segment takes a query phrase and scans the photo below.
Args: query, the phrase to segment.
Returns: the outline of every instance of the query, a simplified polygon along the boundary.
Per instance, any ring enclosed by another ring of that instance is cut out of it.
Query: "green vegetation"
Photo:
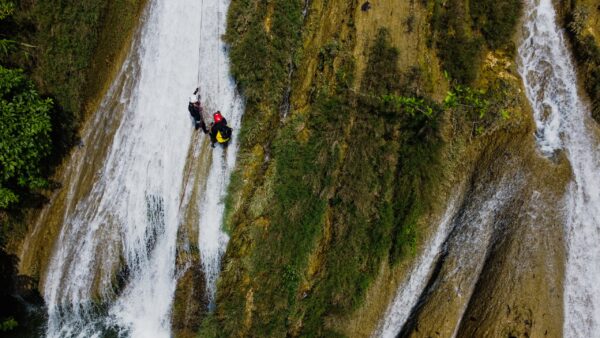
[[[37,74],[40,78],[44,88],[53,93],[60,104],[65,110],[77,115],[82,107],[84,87],[87,73],[97,40],[99,20],[105,3],[97,1],[89,0],[73,2],[47,1],[38,3],[31,13],[38,29],[37,41],[40,48],[44,49],[46,54],[40,61],[40,68]]]
[[[14,336],[35,335],[34,331],[41,323],[41,318],[32,317],[31,308],[25,308],[23,300],[31,305],[41,305],[42,301],[35,290],[37,282],[26,276],[17,276],[17,258],[4,250],[8,242],[13,247],[24,237],[28,226],[26,222],[28,211],[45,203],[44,189],[59,186],[48,179],[76,140],[77,127],[110,78],[122,47],[129,39],[145,0],[27,1],[0,1],[0,244],[1,293],[0,331],[9,330]]]
[[[280,0],[268,2],[261,2],[246,0],[232,1],[228,14],[228,25],[225,39],[230,45],[231,72],[238,83],[239,88],[246,99],[246,113],[244,117],[244,127],[240,136],[242,146],[250,148],[266,139],[270,139],[274,135],[270,131],[277,128],[279,117],[279,107],[283,102],[286,89],[290,84],[288,73],[290,69],[294,67],[293,56],[300,43],[300,29],[302,22],[302,11],[301,2]],[[268,19],[270,23],[269,32],[264,28]]]
[[[76,141],[78,126],[84,116],[85,111],[93,108],[94,101],[105,87],[113,72],[113,68],[119,62],[118,57],[123,45],[130,39],[130,33],[135,26],[145,0],[114,0],[108,1],[90,0],[70,2],[54,0],[38,2],[19,1],[15,3],[4,0],[0,0],[0,12],[5,19],[0,18],[0,53],[5,52],[2,65],[9,68],[23,69],[27,77],[31,78],[40,94],[53,99],[55,107],[50,113],[52,128],[51,136],[52,145],[49,159],[51,166],[56,166]]]
[[[18,326],[18,324],[16,320],[12,317],[10,317],[1,321],[0,322],[0,331],[4,332],[12,330]]]
[[[34,196],[40,188],[47,187],[47,178],[76,141],[76,130],[85,109],[105,85],[111,74],[110,68],[122,46],[130,37],[126,32],[133,28],[145,0],[116,0],[108,1],[90,0],[75,2],[54,1],[36,2],[15,2],[0,0],[0,47],[2,74],[2,145],[3,153],[0,162],[2,173],[0,180],[0,213],[3,231],[11,232],[10,237],[14,237],[17,225],[22,227],[23,210],[39,205],[42,199]],[[25,194],[35,199],[22,199]],[[11,206],[10,213],[2,209]]]
[[[390,46],[386,31],[382,30],[374,41],[367,68],[358,93],[352,91],[354,66],[349,52],[351,44],[330,43],[321,51],[320,73],[335,75],[334,79],[324,79],[312,89],[315,98],[307,114],[292,114],[269,146],[272,160],[256,172],[254,163],[264,158],[264,154],[247,149],[241,154],[242,172],[251,172],[252,182],[258,182],[253,194],[240,170],[234,176],[228,201],[227,225],[233,237],[228,250],[227,265],[219,285],[217,314],[211,324],[210,332],[220,331],[224,337],[241,333],[257,336],[280,336],[284,335],[329,336],[338,334],[327,329],[323,320],[330,316],[347,314],[362,303],[365,293],[383,262],[395,264],[400,258],[413,252],[417,238],[417,223],[431,202],[431,190],[440,179],[439,159],[442,142],[439,132],[442,115],[453,110],[470,112],[465,120],[480,121],[487,118],[490,105],[483,92],[457,87],[442,105],[414,94],[412,83],[401,84],[397,78],[417,78],[419,73],[401,75],[396,67],[399,52]],[[240,324],[248,316],[247,301],[252,301],[251,319],[246,326]],[[262,97],[256,95],[253,105],[260,106]],[[315,252],[327,252],[320,259],[314,256]],[[211,336],[206,329],[201,331],[201,336]],[[242,205],[232,212],[233,203]],[[266,102],[273,96],[265,95]],[[244,120],[244,129],[250,125]],[[246,87],[253,84],[247,79]]]
[[[362,304],[366,292],[384,264],[394,265],[414,252],[418,238],[418,223],[431,207],[435,189],[442,179],[441,150],[444,145],[440,129],[446,119],[456,123],[455,137],[471,139],[484,134],[501,119],[510,117],[505,104],[508,94],[502,81],[491,82],[483,91],[456,84],[443,103],[421,96],[417,84],[423,82],[418,65],[402,72],[396,67],[400,51],[391,47],[387,30],[380,30],[372,43],[365,71],[360,83],[355,83],[353,19],[346,18],[348,34],[342,36],[340,26],[313,56],[300,45],[302,35],[311,36],[311,25],[303,26],[300,2],[238,0],[231,3],[226,40],[230,43],[233,74],[248,101],[242,127],[238,170],[233,174],[226,203],[225,226],[232,235],[218,287],[216,312],[205,320],[199,333],[201,337],[228,336],[340,336],[326,322],[350,313]],[[438,4],[438,31],[436,41],[439,49],[449,35],[459,36],[450,42],[462,47],[452,52],[462,59],[458,64],[449,53],[445,59],[456,64],[452,77],[459,82],[469,82],[475,77],[481,45],[487,42],[479,33],[474,35],[463,19],[453,19],[448,9]],[[305,88],[309,105],[280,119],[288,88],[297,80],[289,71],[305,72],[296,68],[306,57],[317,57],[316,70],[310,88]],[[463,43],[471,40],[475,55],[465,56]],[[461,28],[460,34],[446,32],[442,27]],[[351,3],[338,10],[353,14]],[[464,3],[450,0],[466,14]]]
[[[443,103],[445,109],[457,111],[462,120],[461,124],[466,127],[470,127],[470,135],[475,136],[480,135],[495,125],[500,120],[508,120],[510,117],[509,107],[512,106],[517,99],[510,91],[510,84],[502,80],[496,80],[492,85],[485,89],[480,89],[476,90],[469,87],[456,86],[447,95]]]
[[[470,14],[473,20],[474,25],[483,35],[489,47],[493,49],[502,48],[509,46],[516,29],[516,24],[521,14],[522,8],[522,0],[481,0],[477,1],[469,1],[470,10]]]
[[[0,171],[2,175],[0,179],[0,208],[5,208],[19,200],[19,190],[24,189],[36,190],[47,186],[47,181],[43,178],[41,168],[49,153],[51,144],[50,135],[51,124],[49,114],[52,108],[52,99],[41,99],[30,81],[26,79],[22,71],[16,70],[10,70],[0,66]]]
[[[435,0],[433,5],[432,26],[432,34],[435,34],[435,43],[443,67],[453,80],[461,84],[470,84],[475,78],[484,44],[483,39],[477,36],[472,31],[467,19],[469,14],[467,9],[463,0],[449,0],[443,7],[440,0]]]
[[[113,63],[122,46],[129,38],[129,33],[135,24],[145,0],[113,0],[109,1],[89,0],[70,2],[54,0],[39,2],[29,2],[21,1],[16,4],[3,0],[0,4],[0,13],[11,13],[0,27],[0,32],[3,39],[12,41],[10,52],[3,65],[22,68],[31,75],[42,93],[52,96],[61,108],[78,119],[89,100],[93,100],[110,76],[111,72],[108,68]],[[3,8],[12,8],[14,13],[6,12]]]
[[[476,77],[482,54],[486,48],[514,50],[514,45],[510,42],[515,31],[515,27],[522,10],[522,4],[520,0],[486,0],[466,2],[468,7],[463,0],[450,0],[446,2],[439,0],[429,1],[431,14],[432,40],[437,48],[443,67],[454,81],[458,84],[467,85],[472,83]]]
[[[10,69],[0,64],[0,139],[0,200],[0,210],[15,206],[22,196],[48,186],[45,177],[47,170],[46,164],[52,145],[50,137],[52,128],[50,117],[54,107],[51,99],[43,98],[39,95],[33,84],[21,69]],[[14,18],[16,11],[15,3],[3,1],[0,4],[0,24],[3,47],[1,51],[5,57],[3,63],[10,64],[11,60],[20,50],[19,46],[23,45],[18,35],[14,36],[10,34],[16,25]],[[7,228],[3,223],[2,229]]]
[[[573,1],[569,14],[567,16],[567,24],[569,35],[573,44],[573,51],[580,70],[579,74],[583,79],[584,87],[592,102],[592,115],[595,120],[600,123],[600,47],[598,43],[586,28],[588,24],[589,10],[584,4],[578,4],[578,1]]]
[[[390,46],[387,31],[381,30],[374,41],[358,96],[349,90],[350,84],[339,83],[334,97],[326,97],[323,104],[316,106],[311,120],[317,121],[315,127],[329,131],[320,138],[326,140],[326,148],[329,153],[319,166],[335,165],[320,176],[336,178],[325,182],[324,191],[330,191],[332,196],[327,200],[332,235],[328,242],[320,273],[315,276],[314,286],[296,307],[296,313],[303,314],[301,336],[329,336],[337,334],[327,330],[324,324],[325,317],[346,314],[361,305],[366,291],[378,272],[382,262],[396,263],[400,256],[413,253],[416,242],[416,222],[428,203],[425,192],[429,183],[439,174],[435,163],[441,143],[438,131],[438,123],[441,111],[435,106],[426,104],[426,99],[398,96],[403,90],[398,83],[399,72],[397,66],[398,51]],[[349,125],[354,119],[354,125],[345,136],[340,126]],[[334,146],[341,141],[345,150]]]
[[[96,93],[86,89],[92,81],[102,82],[109,78],[105,61],[93,63],[93,57],[106,57],[109,52],[104,50],[95,53],[95,48],[103,46],[99,33],[104,37],[110,29],[122,37],[115,40],[111,53],[115,54],[116,45],[126,40],[122,30],[134,25],[135,21],[128,21],[125,26],[114,25],[108,29],[100,24],[124,13],[117,8],[140,6],[143,1],[116,0],[111,2],[95,1],[72,2],[56,1],[34,2],[13,2],[0,0],[0,98],[0,276],[0,301],[3,305],[0,314],[0,331],[8,331],[15,336],[32,335],[36,327],[42,324],[40,318],[32,317],[31,305],[40,305],[43,301],[35,290],[37,282],[25,276],[17,276],[17,258],[5,251],[5,243],[18,241],[26,233],[25,210],[39,206],[43,199],[39,194],[40,189],[49,187],[48,178],[75,141],[76,130],[85,102],[90,100],[103,85],[96,86]],[[30,306],[25,310],[24,301]]]
[[[55,0],[37,2],[28,12],[36,27],[36,42],[40,50],[44,51],[43,55],[37,55],[39,63],[34,72],[45,90],[52,94],[63,109],[75,115],[77,120],[81,117],[82,111],[100,92],[112,74],[111,68],[118,62],[117,57],[122,47],[130,39],[130,33],[136,24],[145,0],[113,0],[109,1],[89,0],[68,2]]]

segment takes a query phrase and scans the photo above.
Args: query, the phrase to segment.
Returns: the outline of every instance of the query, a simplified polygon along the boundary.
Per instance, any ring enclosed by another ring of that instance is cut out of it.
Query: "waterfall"
[[[446,240],[450,232],[453,218],[456,212],[456,198],[453,198],[449,204],[442,218],[435,234],[425,248],[419,259],[408,273],[406,280],[401,284],[393,301],[386,311],[384,318],[373,336],[385,338],[394,338],[398,333],[408,318],[412,309],[416,304],[432,272],[435,262],[439,257],[443,244]]]
[[[508,171],[498,181],[477,185],[465,192],[466,199],[460,200],[456,197],[450,199],[445,212],[435,232],[408,273],[404,281],[399,285],[394,298],[373,336],[378,337],[393,337],[407,335],[403,330],[411,330],[411,318],[421,312],[423,305],[430,307],[426,315],[433,316],[450,331],[439,330],[442,336],[456,336],[463,315],[485,263],[486,258],[495,233],[503,226],[503,220],[498,218],[506,209],[513,195],[521,190],[525,181],[522,172]],[[446,302],[444,306],[458,311],[447,313],[432,313],[431,307],[437,307],[438,302]],[[425,328],[422,334],[427,334],[427,330],[432,328]]]
[[[235,131],[239,129],[243,107],[242,100],[236,95],[234,83],[229,76],[226,49],[221,41],[229,0],[151,0],[143,17],[143,25],[133,42],[128,56],[83,138],[85,149],[68,185],[74,192],[78,183],[91,179],[89,191],[80,194],[68,192],[61,231],[57,240],[44,282],[44,295],[48,308],[47,337],[101,337],[111,333],[119,336],[142,337],[169,337],[171,333],[171,310],[178,274],[176,270],[177,231],[186,218],[181,215],[186,208],[197,208],[199,213],[199,242],[202,263],[206,276],[209,298],[213,303],[215,283],[220,267],[220,260],[228,239],[221,229],[223,206],[222,200],[236,159],[237,143],[234,137],[228,149],[196,146],[200,143],[207,144],[207,136],[194,131],[187,110],[187,99],[199,82],[206,112],[221,110]],[[210,157],[210,168],[205,180],[198,180],[189,184],[207,184],[200,190],[198,201],[191,201],[187,193],[189,177],[196,177],[185,168],[199,157]],[[91,154],[101,152],[103,144],[107,147],[105,156],[95,172],[89,172],[95,161]],[[115,120],[111,123],[95,124],[106,120]],[[99,132],[96,127],[107,128]]]
[[[215,30],[207,35],[202,34],[202,45],[206,47],[201,49],[200,58],[200,71],[201,93],[209,103],[206,108],[212,112],[219,110],[225,115],[234,132],[240,130],[241,120],[243,112],[243,103],[241,97],[236,93],[235,84],[229,74],[229,66],[226,51],[226,46],[220,37],[225,33],[227,9],[229,4],[229,0],[203,0],[207,14],[202,17],[202,23],[201,32]],[[212,151],[212,159],[206,185],[206,192],[199,202],[200,218],[198,241],[202,266],[205,276],[207,294],[211,309],[214,308],[214,303],[216,288],[216,282],[220,269],[220,263],[229,239],[228,235],[222,231],[221,226],[223,220],[224,206],[223,202],[231,173],[235,165],[238,146],[237,139],[234,137],[227,148],[217,147]]]
[[[597,128],[591,119],[589,106],[582,101],[578,93],[576,75],[565,41],[563,32],[558,28],[555,11],[550,0],[541,0],[537,3],[531,0],[526,2],[525,38],[519,49],[520,69],[528,98],[533,108],[537,129],[536,134],[541,151],[548,156],[564,149],[571,164],[573,175],[565,200],[566,211],[565,228],[567,256],[564,286],[564,321],[563,332],[565,337],[589,337],[597,335],[600,330],[600,259],[600,184],[598,178],[600,174],[600,163],[597,133]]]

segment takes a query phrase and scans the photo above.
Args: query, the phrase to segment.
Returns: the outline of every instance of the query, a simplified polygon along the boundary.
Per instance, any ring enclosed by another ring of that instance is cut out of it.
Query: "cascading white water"
[[[567,242],[567,258],[564,285],[564,321],[563,332],[565,337],[596,337],[600,331],[600,244],[600,173],[599,142],[595,123],[591,120],[589,107],[583,102],[578,94],[576,75],[562,32],[556,22],[556,15],[551,0],[529,1],[525,2],[527,10],[525,28],[526,37],[519,49],[520,60],[520,70],[525,86],[527,96],[533,108],[538,131],[538,142],[542,152],[548,154],[564,149],[572,166],[573,178],[565,198],[566,219],[565,230]]]
[[[111,142],[105,162],[96,175],[90,192],[78,201],[75,208],[67,208],[64,221],[45,280],[44,295],[48,308],[47,337],[101,337],[108,331],[131,337],[168,337],[171,333],[170,314],[176,282],[175,263],[178,229],[183,220],[181,216],[182,202],[189,203],[185,191],[186,174],[185,169],[193,131],[187,111],[187,98],[197,85],[199,73],[201,90],[206,109],[221,109],[233,128],[238,131],[243,110],[241,99],[235,95],[234,84],[228,76],[228,64],[221,36],[224,31],[228,0],[151,0],[139,38],[132,45],[132,51],[97,114],[122,114],[122,119]],[[223,208],[221,201],[236,157],[237,144],[234,138],[228,150],[218,148],[201,156],[213,156],[206,188],[200,195],[200,242],[203,266],[206,272],[210,297],[214,300],[214,287],[221,255],[227,243],[227,236],[220,230]],[[198,142],[207,142],[204,135],[192,138]],[[74,196],[70,194],[66,203],[72,204]],[[118,288],[114,287],[119,282],[125,284]]]
[[[442,245],[446,240],[452,228],[452,220],[456,211],[456,202],[453,198],[449,204],[446,211],[443,216],[436,232],[434,236],[426,246],[420,258],[409,272],[406,280],[401,284],[393,301],[386,312],[384,318],[374,336],[384,338],[394,338],[398,333],[408,318],[412,309],[417,302],[432,272],[435,260],[440,254]]]
[[[478,277],[483,267],[493,234],[497,227],[496,216],[506,205],[515,192],[520,189],[523,181],[522,176],[513,174],[509,176],[504,176],[498,183],[476,192],[469,192],[470,196],[468,205],[455,205],[457,201],[451,200],[436,232],[404,283],[400,285],[395,298],[389,307],[381,324],[373,336],[380,337],[394,337],[399,334],[428,284],[437,257],[444,251],[446,255],[443,268],[436,280],[436,292],[443,294],[443,299],[459,310],[454,318],[452,314],[442,319],[455,324],[453,337],[460,326],[461,315],[467,308],[468,300],[473,292]]]
[[[212,113],[217,110],[221,111],[234,131],[239,131],[243,112],[243,103],[240,96],[236,94],[235,84],[229,74],[229,67],[225,44],[221,38],[226,28],[226,15],[230,0],[203,0],[209,15],[203,15],[201,31],[205,32],[209,27],[216,31],[206,36],[202,32],[202,46],[200,57],[200,71],[201,93],[207,100],[206,108]],[[214,306],[217,278],[220,271],[220,263],[229,239],[228,235],[222,231],[221,227],[223,219],[224,205],[223,200],[225,196],[231,172],[235,164],[238,145],[235,136],[227,148],[216,147],[212,153],[212,161],[207,181],[206,192],[203,199],[199,200],[200,219],[198,240],[202,266],[205,276],[207,295],[211,310]]]

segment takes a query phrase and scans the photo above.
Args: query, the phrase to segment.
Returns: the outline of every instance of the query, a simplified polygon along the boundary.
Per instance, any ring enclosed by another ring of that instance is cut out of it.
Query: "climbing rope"
[[[221,51],[218,47],[219,47],[219,43],[217,41],[218,54],[217,76],[217,93],[221,93],[220,73],[221,75],[221,64],[222,58]],[[222,13],[221,8],[221,3],[219,3],[218,6],[217,24],[217,28],[219,35],[218,35],[220,39],[222,33],[221,28],[220,21]]]
[[[200,26],[200,32],[199,55],[199,65],[197,83],[198,87],[197,97],[201,104],[202,107],[201,114],[203,120],[206,121],[206,115],[205,111],[204,111],[207,105],[203,106],[201,100],[200,102],[201,95],[200,85],[201,71],[201,64],[202,60],[201,53],[203,45],[203,39],[202,35],[203,29],[203,20],[205,8],[204,5],[204,0],[201,0]],[[209,102],[206,99],[205,102]]]
[[[204,5],[204,0],[202,0],[201,3],[200,23],[200,30],[199,34],[200,39],[199,48],[199,65],[197,81],[198,89],[200,86],[200,72],[201,74],[200,67],[201,58],[202,40],[203,21]]]

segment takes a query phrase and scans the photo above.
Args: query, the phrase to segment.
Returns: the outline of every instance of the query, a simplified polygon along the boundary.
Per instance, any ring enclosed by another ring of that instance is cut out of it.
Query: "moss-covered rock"
[[[563,22],[567,29],[568,34],[572,43],[572,48],[578,68],[578,75],[582,82],[586,92],[591,100],[590,104],[593,118],[600,123],[600,12],[600,3],[596,0],[572,0],[561,3],[562,7]]]
[[[459,75],[452,77],[475,87],[454,87],[448,96],[448,85],[439,66],[449,71],[449,63],[439,62],[436,54],[448,51],[443,45],[427,43],[427,39],[447,43],[440,32],[435,11],[441,10],[473,39],[481,37],[482,31],[472,31],[468,5],[456,0],[453,6],[441,8],[438,2],[428,4],[409,1],[383,1],[364,8],[358,2],[308,1],[304,17],[300,6],[233,1],[227,38],[232,44],[232,62],[243,92],[248,96],[248,116],[244,116],[239,167],[233,178],[227,203],[226,226],[232,235],[217,293],[217,311],[206,330],[215,330],[223,336],[307,336],[368,335],[375,326],[372,322],[367,329],[339,324],[352,322],[358,312],[368,318],[380,316],[393,295],[393,287],[384,287],[385,279],[396,280],[427,234],[427,221],[435,218],[452,183],[469,176],[476,166],[486,141],[498,136],[531,131],[531,121],[524,109],[521,85],[510,57],[510,43],[495,40],[464,62],[461,67],[473,72],[464,82]],[[252,69],[252,78],[244,70],[258,54],[273,70]],[[257,46],[244,43],[247,39],[265,42]],[[486,50],[501,44],[503,48],[495,53]],[[477,18],[487,17],[491,13],[483,9]],[[507,23],[507,31],[514,29],[514,21]],[[364,299],[378,298],[377,305]],[[521,7],[509,6],[517,14]],[[284,45],[287,49],[273,52]],[[455,15],[458,7],[463,15]]]

